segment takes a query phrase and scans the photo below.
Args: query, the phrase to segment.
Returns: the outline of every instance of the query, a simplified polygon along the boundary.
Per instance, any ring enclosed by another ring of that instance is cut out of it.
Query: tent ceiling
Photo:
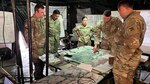
[[[49,4],[52,5],[84,5],[82,4],[87,5],[93,5],[91,6],[98,5],[103,6],[114,9],[117,9],[117,7],[116,7],[118,3],[120,0],[49,0]],[[133,0],[135,3],[135,9],[149,9],[150,5],[150,1],[148,0]],[[39,2],[45,3],[46,0],[30,0],[30,1],[38,3]],[[27,4],[26,3],[27,0],[15,0],[18,2],[23,2],[23,4]],[[7,1],[9,0],[5,0]]]

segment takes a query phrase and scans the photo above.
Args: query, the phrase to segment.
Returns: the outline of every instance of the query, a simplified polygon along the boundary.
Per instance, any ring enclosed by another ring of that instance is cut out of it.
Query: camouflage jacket
[[[60,27],[60,22],[57,18],[57,20],[53,20],[50,16],[49,25],[49,37],[54,37],[55,39],[59,39],[60,35],[60,30],[61,32]]]
[[[124,22],[122,28],[120,28],[118,33],[115,35],[114,40],[115,43],[113,44],[116,46],[113,46],[114,52],[115,50],[114,55],[115,55],[117,60],[121,60],[119,61],[124,64],[125,63],[130,59],[135,56],[134,55],[134,54],[138,54],[139,55],[139,57],[142,52],[140,49],[140,47],[143,41],[145,32],[146,30],[146,25],[144,20],[142,16],[141,17],[139,12],[136,12],[134,11],[124,19]]]
[[[37,17],[33,15],[31,18],[31,22],[32,34],[32,55],[34,58],[38,58],[37,57],[42,55],[43,54],[44,54],[45,40],[46,36],[45,31],[46,26],[45,28],[45,20],[43,19],[35,18]],[[29,34],[28,29],[29,29],[27,23],[27,22],[26,20],[25,26],[25,30],[23,31],[25,31],[24,35],[27,42],[28,42],[28,32]]]
[[[73,29],[73,33],[78,37],[78,41],[84,43],[88,43],[90,40],[91,34],[92,26],[86,25],[85,28],[82,24],[77,26]]]
[[[122,23],[119,18],[115,17],[111,17],[110,21],[106,23],[103,22],[105,21],[101,21],[100,24],[99,24],[96,26],[94,31],[95,31],[94,37],[95,39],[95,44],[99,44],[100,38],[100,34],[102,31],[102,38],[106,39],[110,39],[114,37],[114,33],[115,35],[118,29],[121,25]]]

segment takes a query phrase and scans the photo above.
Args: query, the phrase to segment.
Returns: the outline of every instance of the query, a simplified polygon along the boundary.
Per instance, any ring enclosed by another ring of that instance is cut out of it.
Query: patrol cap
[[[111,10],[105,10],[103,14],[104,15],[108,17],[111,16]]]

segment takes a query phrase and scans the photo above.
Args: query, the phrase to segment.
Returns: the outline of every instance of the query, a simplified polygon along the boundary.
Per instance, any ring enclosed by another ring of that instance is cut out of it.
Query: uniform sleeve
[[[126,40],[125,41],[125,45],[126,45],[131,49],[135,49],[135,50],[140,47],[140,42],[139,42],[141,38],[140,37],[142,31],[141,30],[141,24],[142,26],[141,21],[139,21],[131,20],[131,22],[127,27],[127,31],[126,29],[125,36]]]
[[[43,30],[42,33],[46,33],[46,19],[44,17],[44,20],[43,18],[41,22],[43,23],[41,25],[43,26]]]
[[[28,29],[29,29],[28,24],[28,20],[26,18],[24,25],[24,34],[23,32],[25,40],[27,44],[29,44],[28,41],[29,43],[28,38],[28,32],[29,34]]]
[[[73,28],[73,34],[77,37],[78,37],[82,36],[82,33],[80,31],[79,26],[75,26],[77,27]]]
[[[114,25],[116,26],[112,32],[112,34],[116,34],[116,32],[120,29],[118,28],[122,28],[122,24],[123,25],[120,19],[116,17],[116,21],[115,19],[114,23],[115,21]]]
[[[94,44],[99,44],[100,42],[100,38],[101,28],[101,24],[98,25],[93,28],[93,29],[94,34],[93,34],[95,41],[94,39]]]
[[[92,37],[94,33],[94,27],[92,26],[90,26],[91,30],[90,28],[90,37]]]
[[[29,40],[28,33],[29,35],[29,30],[28,21],[30,20],[25,20],[24,27],[24,36],[27,43],[28,44],[29,44]],[[34,20],[31,19],[31,23],[32,33],[32,38],[34,39],[32,39],[34,42],[35,29],[36,25],[35,27],[35,23]]]
[[[61,31],[61,25],[60,20],[58,24],[59,30],[59,34]]]
[[[128,22],[127,24],[129,25],[125,25],[125,29],[124,40],[124,44],[123,45],[125,46],[122,46],[123,48],[121,52],[121,54],[125,55],[123,57],[126,61],[124,61],[125,64],[126,62],[127,61],[131,58],[132,58],[132,57],[135,52],[140,46],[140,41],[141,37],[140,37],[142,30],[141,32],[141,28],[142,22],[138,20],[131,19],[129,24]]]
[[[32,45],[36,45],[36,42],[38,38],[37,37],[37,32],[35,32],[39,30],[37,30],[38,24],[37,26],[35,21],[31,19],[31,23],[32,33]]]
[[[72,31],[73,32],[73,36],[74,34],[77,38],[78,37],[76,31],[77,30],[75,26]]]
[[[115,22],[118,28],[121,28],[122,24],[122,22],[118,17],[116,21],[117,22]]]

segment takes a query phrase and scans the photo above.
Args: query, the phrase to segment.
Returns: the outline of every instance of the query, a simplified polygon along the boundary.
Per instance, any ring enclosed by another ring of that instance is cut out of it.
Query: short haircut
[[[103,14],[104,15],[108,17],[111,16],[111,10],[105,10]]]
[[[53,14],[60,14],[60,11],[56,9],[56,10],[53,11]]]
[[[39,8],[44,9],[44,6],[41,4],[37,4],[34,9],[34,11],[38,11]]]
[[[122,6],[128,7],[133,9],[133,6],[134,4],[132,0],[121,0],[118,4],[118,9],[121,5]]]
[[[83,15],[82,20],[85,18],[89,19],[85,16],[84,17]]]

